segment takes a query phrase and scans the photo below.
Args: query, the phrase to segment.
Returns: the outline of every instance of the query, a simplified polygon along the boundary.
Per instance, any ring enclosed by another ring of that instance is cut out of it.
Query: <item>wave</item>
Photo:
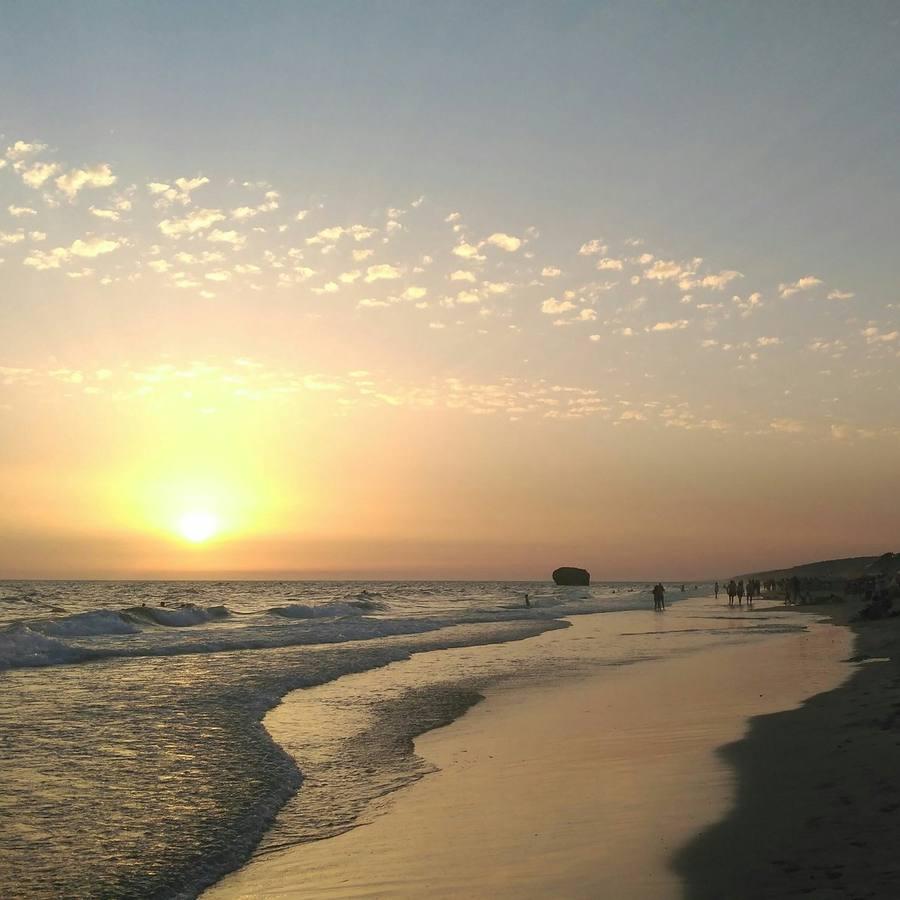
[[[99,610],[69,615],[62,618],[29,623],[32,630],[51,637],[85,637],[97,635],[118,635],[138,633],[139,629],[133,624],[127,621],[120,612],[108,610]]]
[[[130,620],[153,625],[159,625],[167,627],[188,627],[222,620],[229,617],[230,612],[225,606],[203,607],[192,604],[185,604],[175,608],[142,606],[129,607],[122,613]]]
[[[268,610],[269,614],[291,619],[331,618],[337,617],[362,615],[363,609],[359,602],[346,602],[338,601],[312,605],[296,603],[285,606],[273,607]]]
[[[41,667],[81,661],[90,658],[90,654],[79,648],[69,646],[63,642],[39,633],[24,625],[16,625],[0,630],[0,670],[7,668]]]

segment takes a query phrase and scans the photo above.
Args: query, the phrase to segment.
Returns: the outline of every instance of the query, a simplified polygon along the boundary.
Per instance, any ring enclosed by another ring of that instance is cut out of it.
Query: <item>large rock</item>
[[[560,567],[553,571],[552,576],[553,580],[557,585],[572,586],[588,586],[590,583],[590,573],[586,570],[580,568],[568,567]]]

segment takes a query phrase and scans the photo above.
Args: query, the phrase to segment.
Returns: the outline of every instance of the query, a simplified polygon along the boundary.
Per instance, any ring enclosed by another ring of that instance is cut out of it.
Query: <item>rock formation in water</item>
[[[590,573],[586,570],[580,568],[568,567],[560,567],[553,571],[552,576],[553,580],[557,585],[572,586],[588,586],[590,583]]]

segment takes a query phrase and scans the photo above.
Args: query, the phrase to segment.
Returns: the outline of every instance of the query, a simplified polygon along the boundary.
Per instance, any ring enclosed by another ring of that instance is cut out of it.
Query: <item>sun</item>
[[[211,538],[219,531],[220,523],[216,516],[208,512],[202,511],[193,511],[182,514],[177,523],[177,529],[181,536],[193,543],[201,543]]]

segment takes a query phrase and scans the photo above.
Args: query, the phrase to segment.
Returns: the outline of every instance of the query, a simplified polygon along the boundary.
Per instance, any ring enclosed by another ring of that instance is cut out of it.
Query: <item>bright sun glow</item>
[[[194,511],[183,514],[177,524],[177,530],[187,540],[196,543],[204,542],[216,534],[220,527],[218,519],[208,512]]]

